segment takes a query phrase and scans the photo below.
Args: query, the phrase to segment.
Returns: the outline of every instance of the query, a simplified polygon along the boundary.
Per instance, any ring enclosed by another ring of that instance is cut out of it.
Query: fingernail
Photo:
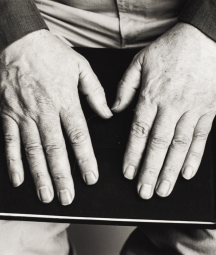
[[[39,190],[40,200],[45,203],[49,203],[52,199],[52,196],[50,190],[47,186],[43,186],[39,188]]]
[[[162,180],[157,188],[157,191],[158,195],[163,196],[167,196],[170,188],[170,182],[165,180],[163,180],[163,182]]]
[[[193,167],[189,166],[188,166],[184,169],[183,173],[183,177],[186,179],[191,179],[193,175]]]
[[[140,189],[139,191],[139,195],[144,199],[149,199],[151,197],[152,189],[152,185],[148,184],[143,184]]]
[[[124,172],[124,176],[128,179],[132,180],[135,176],[136,170],[134,166],[128,165],[130,166],[127,166],[126,170]]]
[[[11,173],[10,178],[11,176],[11,180],[12,182],[14,187],[18,187],[21,183],[21,181],[20,177],[18,173]]]
[[[112,112],[110,110],[107,105],[103,105],[103,110],[105,114],[106,115],[110,117],[113,116]]]
[[[117,109],[120,104],[120,100],[118,99],[119,100],[115,101],[111,109],[112,110],[113,110]]]
[[[60,190],[59,194],[59,198],[61,202],[62,205],[67,205],[71,204],[72,200],[72,197],[70,193],[67,189],[63,189],[65,190]]]
[[[93,173],[89,172],[90,173],[86,173],[84,177],[86,183],[89,185],[95,184],[97,180],[96,179]]]

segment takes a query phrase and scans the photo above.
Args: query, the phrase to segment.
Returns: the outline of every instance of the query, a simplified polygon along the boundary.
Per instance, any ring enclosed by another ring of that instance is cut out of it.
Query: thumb
[[[82,61],[81,61],[79,66],[80,70],[79,78],[80,84],[79,88],[81,92],[85,95],[88,102],[90,106],[100,117],[105,118],[109,118],[113,115],[107,104],[107,103],[103,87],[101,85],[97,77],[93,71],[90,65],[86,59],[82,58]]]
[[[112,111],[116,112],[120,112],[126,108],[131,102],[141,82],[142,64],[141,54],[139,52],[134,58],[130,65],[124,74],[120,82],[119,81],[117,92],[116,99],[112,107]]]

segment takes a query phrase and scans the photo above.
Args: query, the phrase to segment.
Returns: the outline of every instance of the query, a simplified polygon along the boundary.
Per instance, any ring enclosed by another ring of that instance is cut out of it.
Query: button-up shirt
[[[146,45],[176,24],[178,15],[187,0],[102,0],[60,0],[56,1],[46,0],[35,0],[35,2],[51,32],[52,32],[61,38],[68,40],[73,46],[98,47],[113,47],[118,48],[141,47]]]
[[[179,21],[185,22],[190,24],[197,28],[213,40],[216,41],[216,21],[215,17],[216,9],[216,0],[120,0],[108,0],[104,1],[94,0],[61,0],[57,1],[45,0],[38,1],[30,0],[0,0],[0,52],[12,43],[30,33],[42,29],[49,29],[43,19],[45,19],[51,30],[54,33],[64,40],[67,39],[76,46],[105,47],[113,47],[118,48],[144,46],[163,33],[177,22],[177,14]],[[39,8],[43,16],[42,17],[38,9]],[[36,1],[38,8],[35,6]],[[178,14],[182,8],[182,11]]]

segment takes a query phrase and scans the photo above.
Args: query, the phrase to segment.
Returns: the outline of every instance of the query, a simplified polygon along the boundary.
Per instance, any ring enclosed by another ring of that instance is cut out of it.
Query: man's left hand
[[[136,108],[129,139],[124,157],[123,168],[124,176],[129,179],[134,178],[140,165],[140,171],[137,188],[140,198],[147,199],[151,198],[155,189],[159,196],[164,197],[168,196],[172,191],[179,174],[181,171],[184,178],[191,179],[196,173],[200,164],[209,132],[216,113],[216,43],[194,27],[190,25],[182,23],[178,24],[147,47],[138,53],[127,70],[119,84],[116,100],[113,107],[113,112],[119,112],[126,108],[132,100],[137,88],[141,85],[141,90]],[[146,153],[142,166],[140,163],[145,149]]]

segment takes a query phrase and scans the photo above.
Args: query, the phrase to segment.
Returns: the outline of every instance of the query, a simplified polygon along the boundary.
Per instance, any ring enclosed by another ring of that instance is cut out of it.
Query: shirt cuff
[[[42,29],[48,29],[48,28],[35,4],[32,0],[0,0],[0,52],[12,43],[17,40],[32,32]]]
[[[206,35],[215,41],[216,41],[216,0],[188,0],[178,18],[179,20],[180,21],[188,23],[192,25],[198,29]]]

